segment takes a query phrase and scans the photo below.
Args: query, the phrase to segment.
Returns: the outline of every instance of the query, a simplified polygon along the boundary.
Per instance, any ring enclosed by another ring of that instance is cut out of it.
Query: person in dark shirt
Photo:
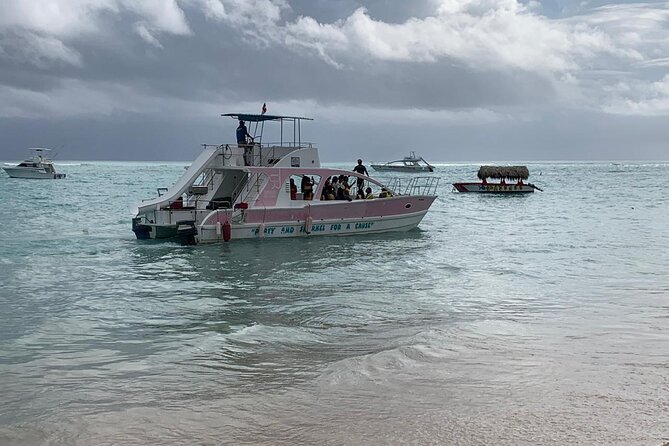
[[[239,125],[236,130],[237,143],[241,145],[246,145],[247,143],[247,137],[251,139],[251,141],[253,141],[253,137],[249,134],[246,125],[245,127],[245,122],[243,120],[239,120]]]
[[[369,176],[368,172],[366,168],[363,164],[363,160],[362,159],[358,159],[357,161],[357,165],[354,167],[353,171],[362,175],[364,175]],[[357,188],[358,190],[362,190],[364,185],[364,179],[359,177],[357,179]]]
[[[249,134],[246,126],[244,121],[240,119],[239,121],[239,125],[236,130],[236,134],[237,142],[238,146],[244,148],[244,159],[245,165],[252,165],[253,150],[253,146],[247,142],[247,136],[250,140],[252,144],[254,138]]]

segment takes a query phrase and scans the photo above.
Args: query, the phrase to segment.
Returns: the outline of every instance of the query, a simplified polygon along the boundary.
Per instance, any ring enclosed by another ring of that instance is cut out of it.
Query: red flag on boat
[[[265,114],[267,110],[266,105],[266,103],[263,103],[261,114]]]

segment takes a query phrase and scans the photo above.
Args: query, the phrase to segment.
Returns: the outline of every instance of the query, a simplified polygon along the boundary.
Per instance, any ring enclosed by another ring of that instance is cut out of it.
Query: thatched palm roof
[[[525,166],[481,166],[478,172],[478,179],[491,178],[498,178],[521,179],[527,179],[529,176],[529,169]]]

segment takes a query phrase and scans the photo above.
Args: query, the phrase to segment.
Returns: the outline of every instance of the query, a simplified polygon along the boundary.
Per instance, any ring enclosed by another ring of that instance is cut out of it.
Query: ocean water
[[[629,445],[661,445],[669,441],[669,163],[530,163],[531,181],[545,191],[518,197],[454,193],[450,182],[474,179],[478,165],[438,165],[439,197],[417,230],[399,234],[250,241],[191,247],[135,240],[129,224],[136,203],[175,181],[186,163],[62,163],[56,166],[68,179],[56,181],[17,180],[0,173],[0,445],[286,444]]]

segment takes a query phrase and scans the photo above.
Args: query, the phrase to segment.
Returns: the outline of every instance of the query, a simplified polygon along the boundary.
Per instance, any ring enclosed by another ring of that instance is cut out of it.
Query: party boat
[[[459,192],[489,193],[500,194],[516,194],[533,193],[535,189],[541,191],[543,190],[531,183],[524,183],[529,177],[529,169],[525,166],[481,166],[477,175],[481,182],[463,182],[453,183],[453,187]],[[488,179],[498,179],[500,182],[488,182]]]
[[[381,233],[396,231],[407,231],[417,227],[436,198],[438,178],[414,177],[403,186],[399,178],[384,184],[367,176],[352,171],[321,167],[318,149],[311,143],[301,141],[301,125],[312,118],[259,114],[230,113],[221,115],[251,124],[255,136],[247,142],[217,145],[203,144],[203,150],[178,181],[169,188],[158,188],[158,197],[140,203],[136,217],[132,221],[132,229],[138,239],[177,239],[183,244],[211,243],[230,240]],[[348,178],[344,199],[333,199],[331,177]],[[265,124],[270,122],[279,126],[279,143],[263,143]],[[284,141],[284,133],[289,136],[292,127],[292,140]],[[364,198],[352,199],[364,190]]]
[[[32,156],[15,166],[7,166],[3,167],[6,173],[12,178],[39,179],[63,179],[67,175],[60,173],[56,173],[52,160],[47,157],[47,153],[52,149],[42,148],[31,148]]]

